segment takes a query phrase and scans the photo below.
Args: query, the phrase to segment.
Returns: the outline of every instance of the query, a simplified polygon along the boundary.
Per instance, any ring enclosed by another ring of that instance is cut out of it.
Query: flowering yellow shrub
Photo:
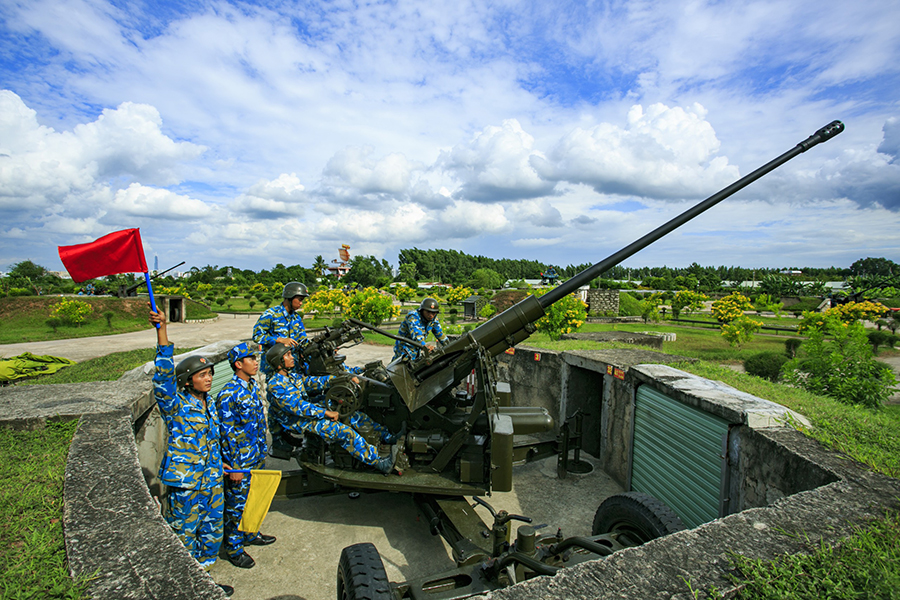
[[[798,328],[798,332],[813,330],[823,330],[829,320],[835,319],[844,323],[851,323],[862,320],[873,320],[887,313],[888,309],[880,303],[869,301],[850,302],[830,308],[822,312],[804,311],[802,320]]]
[[[749,298],[738,292],[735,292],[712,303],[711,309],[712,315],[721,323],[729,323],[743,316],[743,311],[753,309],[753,305]]]
[[[304,303],[304,311],[309,312],[315,312],[323,316],[331,313],[335,311],[341,312],[346,305],[348,300],[347,296],[342,290],[336,289],[321,289],[308,297]]]
[[[459,286],[448,289],[446,296],[448,304],[452,305],[456,304],[469,297],[473,294],[472,289],[462,286]]]
[[[57,304],[50,316],[57,318],[64,324],[77,326],[83,323],[87,316],[94,310],[90,304],[77,300],[64,300]]]
[[[400,307],[393,304],[392,296],[383,294],[374,288],[370,287],[354,292],[346,302],[346,316],[377,326],[384,321],[399,317]]]
[[[536,330],[548,333],[552,339],[558,339],[561,335],[574,332],[584,324],[587,314],[587,305],[573,293],[559,300],[547,308],[545,316],[535,322]]]

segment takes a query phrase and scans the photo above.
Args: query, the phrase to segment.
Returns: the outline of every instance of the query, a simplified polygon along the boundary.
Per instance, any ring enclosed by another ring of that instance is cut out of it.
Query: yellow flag
[[[250,488],[238,530],[248,533],[255,533],[259,531],[262,523],[269,510],[272,501],[281,479],[281,470],[250,470]]]

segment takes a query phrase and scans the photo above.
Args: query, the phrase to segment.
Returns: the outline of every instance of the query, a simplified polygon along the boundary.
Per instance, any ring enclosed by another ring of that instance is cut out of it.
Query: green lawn
[[[84,323],[77,326],[59,326],[55,329],[48,323],[55,306],[64,298],[57,296],[35,296],[29,297],[0,298],[0,344],[8,344],[109,335],[137,331],[147,328],[148,297],[124,298],[82,296],[66,297],[90,304],[92,308]],[[202,304],[188,300],[188,317],[192,319],[214,318],[217,314],[210,311]]]
[[[72,580],[68,575],[62,527],[64,470],[68,451],[77,422],[72,421],[65,423],[52,423],[38,431],[21,431],[0,427],[0,516],[3,524],[0,528],[0,599],[74,599],[85,598],[86,580]]]

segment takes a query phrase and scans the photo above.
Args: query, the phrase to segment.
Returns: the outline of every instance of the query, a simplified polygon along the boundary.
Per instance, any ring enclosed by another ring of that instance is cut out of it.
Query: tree
[[[488,268],[481,268],[475,270],[466,285],[473,288],[480,288],[499,289],[503,284],[503,279],[500,274],[493,270]]]
[[[864,259],[860,259],[851,264],[850,271],[853,276],[888,276],[900,274],[900,266],[892,261],[883,257],[877,258],[868,257]]]
[[[385,269],[384,265],[373,256],[369,256],[357,256],[352,258],[350,264],[350,269],[343,279],[350,283],[356,283],[364,287],[370,287],[379,284],[379,280],[387,279],[390,282],[390,269]]]
[[[324,273],[327,267],[327,264],[324,259],[322,255],[317,255],[314,260],[313,269],[317,277],[321,277]]]

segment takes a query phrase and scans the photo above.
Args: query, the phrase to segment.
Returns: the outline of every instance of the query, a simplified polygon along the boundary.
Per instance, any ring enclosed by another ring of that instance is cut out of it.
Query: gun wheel
[[[621,533],[620,541],[625,545],[640,545],[655,539],[685,529],[681,520],[667,505],[649,495],[638,492],[629,492],[608,497],[599,507],[594,518],[592,530],[593,536],[608,533]]]
[[[375,546],[370,543],[359,543],[344,548],[341,553],[337,576],[337,600],[392,600],[393,596],[383,563]]]

